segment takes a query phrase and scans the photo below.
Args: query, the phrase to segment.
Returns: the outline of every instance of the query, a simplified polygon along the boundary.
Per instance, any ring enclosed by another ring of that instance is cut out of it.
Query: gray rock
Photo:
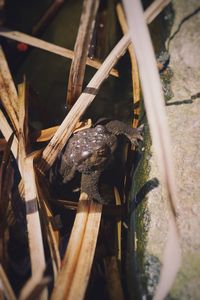
[[[170,60],[170,67],[173,72],[173,76],[171,80],[171,86],[174,97],[167,103],[170,104],[166,108],[171,135],[173,157],[174,159],[177,184],[178,198],[178,221],[181,237],[181,245],[183,257],[182,266],[169,296],[169,299],[191,299],[196,300],[200,299],[200,179],[200,162],[199,158],[200,148],[200,72],[200,10],[184,22],[169,44]],[[160,185],[148,194],[144,204],[145,208],[144,217],[148,215],[148,221],[143,228],[146,234],[145,242],[143,242],[142,250],[144,258],[140,264],[140,273],[144,272],[146,279],[146,295],[153,295],[157,279],[152,285],[152,278],[156,277],[156,268],[159,275],[159,266],[158,261],[162,262],[163,249],[166,241],[167,223],[167,199]],[[200,5],[199,1],[174,0],[172,2],[175,14],[175,18],[171,33],[171,37],[174,34],[184,18],[193,13]],[[159,179],[159,174],[154,150],[151,146],[150,151],[152,155],[148,161],[149,174],[146,180],[156,177]],[[141,228],[136,232],[138,243],[142,243],[140,239]],[[137,216],[143,208],[138,207]]]

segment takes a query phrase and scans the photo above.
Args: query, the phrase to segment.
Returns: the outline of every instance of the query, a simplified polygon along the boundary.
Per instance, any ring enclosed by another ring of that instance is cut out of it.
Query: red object
[[[18,43],[17,46],[18,51],[22,52],[26,52],[28,49],[28,45],[24,43]]]

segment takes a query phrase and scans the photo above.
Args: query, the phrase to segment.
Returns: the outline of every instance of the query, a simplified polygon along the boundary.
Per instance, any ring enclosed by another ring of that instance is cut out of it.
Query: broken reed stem
[[[18,297],[18,300],[35,300],[35,299],[39,300],[43,300],[48,299],[47,292],[47,288],[46,290],[47,285],[51,282],[51,278],[47,277],[44,276],[44,270],[38,270],[38,274],[37,272],[34,276],[32,276],[27,280],[25,284],[20,291],[20,293]]]
[[[51,221],[50,221],[53,216],[52,212],[48,204],[49,202],[49,193],[48,188],[43,181],[40,175],[36,172],[36,181],[37,189],[39,197],[38,196],[40,206],[41,208],[41,217],[45,226],[45,231],[50,251],[51,258],[52,262],[52,266],[54,274],[54,279],[56,278],[58,270],[59,270],[61,265],[61,261],[59,251],[59,234],[57,230],[56,232],[53,228]]]
[[[19,125],[18,122],[18,109],[17,105],[18,101],[18,97],[16,89],[14,83],[12,79],[8,65],[2,49],[0,45],[0,98],[5,110],[9,117],[14,127],[17,131],[18,132]]]
[[[19,86],[19,144],[19,165],[24,186],[25,195],[24,197],[26,209],[26,216],[28,236],[29,249],[30,255],[32,276],[38,273],[39,270],[44,270],[46,265],[45,260],[44,249],[43,244],[41,227],[38,209],[37,197],[38,198],[35,180],[35,175],[33,163],[34,157],[34,153],[29,157],[27,157],[27,127],[27,105],[26,84],[25,82]]]
[[[40,20],[33,26],[32,33],[33,35],[37,35],[42,32],[47,25],[48,25],[52,18],[56,15],[59,10],[63,5],[65,1],[63,0],[53,0],[53,1],[42,16]]]
[[[150,24],[157,16],[171,1],[172,0],[154,0],[154,1],[148,8],[144,13],[144,14],[147,24]]]
[[[13,131],[8,122],[6,117],[4,115],[2,111],[0,109],[0,129],[6,141],[8,141],[10,137],[13,132]],[[16,160],[17,162],[18,160],[18,141],[15,135],[13,141],[11,148],[13,154]]]
[[[122,228],[122,222],[120,218],[119,222],[118,220],[116,225],[117,229],[117,258],[119,262],[121,262],[122,254],[122,247],[121,243],[122,239],[121,240]],[[121,205],[122,203],[117,187],[114,187],[114,189],[115,201],[116,205]]]
[[[0,265],[0,291],[2,291],[4,295],[7,299],[11,300],[15,300],[17,299],[11,286],[8,279],[6,274],[1,264]],[[1,292],[0,295],[1,297]],[[2,300],[4,299],[3,297]]]
[[[139,73],[138,68],[137,61],[134,49],[133,44],[131,44],[128,46],[128,50],[130,57],[131,63],[132,69],[131,67],[132,73],[133,93],[133,100],[134,112],[133,127],[138,127],[138,122],[139,122],[138,118],[140,111],[139,103],[141,99],[140,98],[140,88]],[[117,4],[116,8],[117,12],[118,20],[119,18],[120,25],[124,34],[127,34],[128,32],[128,27],[123,9],[121,4]]]
[[[67,98],[66,100],[68,108],[71,109],[71,108],[80,95],[82,91],[84,77],[86,65],[86,61],[94,27],[95,23],[96,16],[99,4],[99,0],[84,0],[83,3],[82,12],[80,20],[80,23],[74,49],[74,57],[72,60],[69,76],[68,83],[67,94]]]
[[[6,139],[4,138],[0,138],[0,151],[4,151],[6,144]],[[1,129],[0,128],[0,130],[1,130]]]
[[[91,269],[93,261],[99,229],[101,217],[102,209],[102,205],[98,203],[91,202],[88,214],[88,217],[84,235],[81,247],[78,261],[76,267],[72,283],[71,284],[68,296],[68,300],[83,299],[85,294],[89,279]]]
[[[38,197],[36,188],[34,167],[33,165],[34,155],[26,158],[23,167],[22,165],[22,170],[25,194],[25,203],[26,209],[27,227],[28,233],[29,247],[31,263],[31,267],[32,275],[37,274],[39,270],[45,270],[46,265],[45,261],[44,248],[43,244],[41,226],[38,208]]]
[[[17,31],[13,31],[5,28],[0,28],[0,36],[1,36],[21,42],[25,43],[31,46],[36,47],[43,50],[48,51],[61,56],[69,59],[73,59],[74,57],[74,52],[70,50],[53,44],[42,40],[23,33]],[[87,65],[96,69],[97,69],[101,66],[100,62],[96,60],[92,60],[88,58],[87,57],[86,63]],[[113,69],[112,69],[110,73],[112,75],[118,78],[118,74],[117,70]]]
[[[107,288],[110,300],[123,300],[125,299],[124,296],[121,281],[120,274],[117,261],[116,256],[109,256],[104,258],[104,263],[106,278]]]
[[[84,235],[88,217],[90,207],[90,203],[86,194],[82,193],[79,200],[76,217],[73,226],[72,230],[65,255],[63,260],[62,267],[58,274],[53,292],[50,300],[56,300],[67,299],[68,293],[73,280],[73,277],[75,272],[78,259],[80,252],[82,242]]]

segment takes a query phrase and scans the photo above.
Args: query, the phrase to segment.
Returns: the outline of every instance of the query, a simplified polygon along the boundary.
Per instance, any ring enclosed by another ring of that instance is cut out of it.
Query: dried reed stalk
[[[108,289],[109,299],[112,300],[125,300],[121,283],[117,260],[115,256],[110,256],[112,257],[107,257],[104,259],[104,263],[106,276],[106,280]]]
[[[3,105],[15,129],[18,131],[19,126],[18,123],[18,106],[17,108],[18,102],[18,97],[17,92],[12,79],[8,65],[3,52],[2,48],[0,46],[0,97]]]
[[[96,16],[99,4],[99,0],[84,0],[83,3],[82,12],[80,20],[80,23],[74,49],[74,57],[72,60],[69,76],[68,82],[67,95],[67,105],[70,110],[71,108],[80,95],[82,91],[84,77],[86,65],[86,61],[94,27],[95,23]]]
[[[6,274],[1,264],[0,265],[0,293],[1,291],[3,295],[6,296],[7,299],[11,300],[15,300],[17,299],[11,286],[8,279]],[[5,298],[3,296],[2,300]],[[0,295],[1,297],[1,292]]]
[[[51,279],[48,277],[44,277],[44,272],[43,272],[40,270],[38,270],[38,273],[34,274],[35,275],[30,277],[30,278],[22,288],[18,297],[18,300],[36,300],[34,299],[40,300],[44,300],[48,297],[46,297],[47,294],[45,290],[49,282],[50,284]]]
[[[0,151],[4,151],[6,145],[6,141],[5,138],[0,138]],[[0,128],[0,130],[1,130],[1,129]]]
[[[118,245],[117,254],[117,258],[119,262],[121,262],[122,254],[121,239],[122,241],[121,237],[122,229],[122,222],[123,221],[119,220],[116,225],[117,225],[117,247]],[[122,202],[117,187],[114,187],[114,192],[116,205],[118,205],[118,206],[122,204]]]
[[[22,179],[24,186],[25,193],[24,197],[26,208],[26,217],[27,223],[28,239],[30,255],[32,276],[35,276],[39,271],[43,272],[46,266],[45,259],[41,227],[39,215],[37,199],[38,199],[33,162],[34,158],[34,154],[28,157],[27,156],[27,147],[28,143],[27,138],[27,107],[26,86],[25,82],[19,86],[19,164],[21,172]]]
[[[59,251],[59,232],[53,229],[53,227],[51,221],[50,221],[53,216],[52,212],[48,204],[49,202],[49,194],[48,189],[44,181],[39,174],[37,174],[36,179],[37,188],[39,196],[39,203],[40,203],[42,219],[45,226],[45,230],[48,243],[50,251],[52,263],[52,265],[54,273],[54,279],[56,278],[58,270],[60,269],[61,265],[61,261]]]
[[[79,255],[79,258],[77,262],[75,271],[67,299],[71,300],[80,299],[84,299],[84,297],[88,283],[91,269],[93,261],[96,245],[99,229],[101,217],[102,209],[102,205],[97,203],[91,202],[88,214],[88,217],[85,229],[84,237],[83,238]]]
[[[8,141],[10,136],[12,135],[13,131],[8,122],[2,111],[0,109],[0,129],[6,141]],[[17,161],[18,159],[18,141],[15,135],[14,136],[13,142],[11,148],[11,149],[14,156]]]
[[[59,127],[60,126],[56,126],[45,129],[36,131],[34,131],[31,135],[31,141],[34,142],[42,142],[49,141],[53,136]],[[92,126],[92,122],[91,119],[89,119],[79,122],[77,122],[75,128],[73,132],[78,132],[76,131],[82,130],[86,128],[90,128]]]
[[[2,36],[17,41],[22,42],[34,47],[57,54],[61,56],[69,59],[73,59],[74,57],[74,52],[70,50],[53,44],[42,40],[23,33],[17,31],[13,31],[5,28],[0,28],[0,36]],[[86,64],[98,70],[101,65],[100,61],[95,60],[92,60],[88,58],[87,57]],[[118,77],[118,72],[114,69],[112,69],[110,73],[112,75],[116,77]]]
[[[154,0],[154,1],[148,8],[148,16],[146,13],[147,10],[144,12],[145,18],[147,22],[147,24],[150,24],[157,16],[171,1],[172,0]]]
[[[86,227],[90,207],[90,203],[86,194],[82,193],[79,202],[76,216],[70,237],[69,244],[68,242],[67,250],[64,257],[61,270],[58,274],[54,289],[52,294],[51,299],[52,300],[68,299],[68,295],[75,271],[80,252],[81,247]]]
[[[179,240],[179,234],[176,222],[176,188],[174,172],[172,161],[169,132],[166,119],[165,106],[162,90],[161,86],[155,57],[149,33],[145,23],[141,5],[139,0],[135,0],[131,2],[127,0],[123,0],[129,26],[131,38],[135,48],[139,66],[147,116],[151,132],[154,148],[156,152],[163,181],[164,186],[168,197],[170,210],[169,217],[169,223],[168,238],[164,253],[163,267],[161,269],[161,274],[159,283],[153,299],[164,299],[168,293],[174,281],[180,266],[181,258]],[[158,0],[153,3],[158,2],[160,8],[161,8],[170,1],[162,1]],[[151,19],[152,15],[155,16],[155,10],[153,4],[153,10],[149,10],[149,19]]]
[[[2,261],[3,268],[4,267],[6,267],[7,257],[8,256],[7,249],[7,244],[8,228],[7,224],[8,210],[10,199],[10,195],[13,184],[13,171],[11,167],[10,156],[11,147],[14,135],[15,134],[12,134],[9,139],[7,143],[3,153],[2,158],[0,165],[0,261]]]
[[[63,0],[53,0],[49,7],[47,8],[45,12],[42,16],[40,20],[33,26],[32,33],[33,35],[37,35],[48,25],[51,20],[57,13],[59,10],[63,5],[65,1]]]
[[[138,118],[140,111],[140,107],[139,103],[141,99],[140,98],[140,88],[139,73],[137,63],[137,61],[134,49],[133,44],[130,44],[128,47],[131,63],[132,69],[131,67],[133,90],[133,96],[134,114],[133,127],[138,127]],[[120,23],[121,29],[122,27],[123,34],[127,34],[128,32],[128,27],[123,9],[121,4],[118,3],[116,7],[117,13],[118,18]]]

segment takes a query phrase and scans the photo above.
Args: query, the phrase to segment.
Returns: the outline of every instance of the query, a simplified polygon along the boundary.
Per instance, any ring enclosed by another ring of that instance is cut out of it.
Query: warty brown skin
[[[118,135],[124,135],[129,139],[132,144],[137,144],[137,140],[142,140],[141,131],[142,133],[143,125],[137,129],[117,120],[113,120],[104,125],[98,125],[95,127],[85,129],[73,134],[66,145],[57,162],[57,172],[61,177],[64,183],[69,182],[75,175],[77,171],[81,173],[81,192],[87,193],[89,199],[97,201],[102,204],[106,204],[104,200],[101,196],[98,188],[99,178],[101,174],[109,165],[113,160],[118,141]]]

